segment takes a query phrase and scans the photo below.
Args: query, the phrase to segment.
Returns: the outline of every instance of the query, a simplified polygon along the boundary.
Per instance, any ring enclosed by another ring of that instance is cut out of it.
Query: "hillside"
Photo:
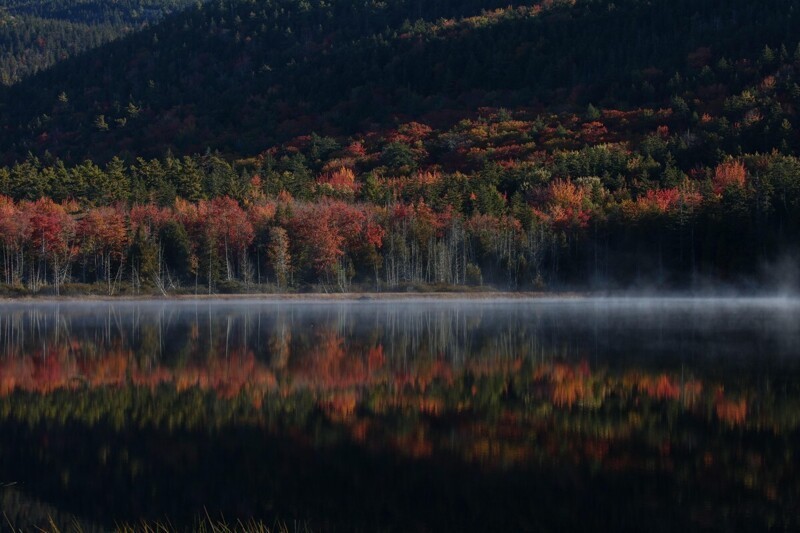
[[[156,284],[159,289],[251,290],[268,282],[283,287],[325,287],[489,284],[506,287],[619,286],[697,287],[706,283],[778,284],[775,265],[791,265],[800,235],[800,171],[798,125],[800,50],[797,8],[792,1],[585,0],[508,5],[499,1],[391,2],[244,0],[196,5],[142,31],[60,63],[3,91],[0,139],[8,165],[0,174],[6,219],[29,222],[6,226],[6,282],[31,288],[73,281],[106,283],[110,292],[125,279],[134,287]],[[67,233],[46,233],[55,219]],[[58,242],[49,253],[36,246]]]
[[[127,0],[111,2],[99,0],[46,0],[33,2],[28,0],[6,0],[0,8],[0,85],[11,85],[34,73],[52,66],[58,62],[142,28],[169,13],[180,9],[190,4],[188,0]]]
[[[387,3],[344,0],[328,3],[271,0],[265,1],[216,2],[190,9],[140,33],[59,65],[11,89],[3,100],[4,132],[0,144],[8,154],[50,153],[78,160],[87,157],[106,159],[123,151],[135,155],[163,155],[168,148],[179,154],[218,149],[230,154],[253,155],[276,141],[310,133],[352,133],[405,118],[462,113],[483,106],[562,108],[571,104],[629,108],[645,104],[667,106],[672,96],[689,92],[712,104],[738,92],[759,73],[715,68],[720,60],[756,62],[766,45],[778,55],[782,46],[792,54],[797,44],[798,8],[789,0],[713,2],[624,0],[612,4],[606,1],[550,2],[509,7],[499,0],[429,2],[406,0]]]

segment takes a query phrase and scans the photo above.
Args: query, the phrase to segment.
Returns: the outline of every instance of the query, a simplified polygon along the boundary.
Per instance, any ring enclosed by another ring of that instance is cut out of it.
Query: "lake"
[[[25,528],[54,524],[93,532],[147,519],[190,530],[204,517],[286,524],[289,531],[551,531],[788,530],[800,526],[800,300],[783,298],[437,299],[388,301],[268,301],[246,300],[0,302],[0,504],[7,524]]]

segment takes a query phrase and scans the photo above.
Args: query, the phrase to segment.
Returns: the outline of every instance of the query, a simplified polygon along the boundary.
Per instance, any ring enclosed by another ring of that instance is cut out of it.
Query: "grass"
[[[310,533],[311,529],[305,523],[297,522],[290,524],[279,522],[269,525],[265,522],[253,519],[242,521],[229,522],[223,517],[217,520],[207,515],[203,518],[199,518],[189,527],[175,527],[169,520],[163,521],[142,521],[131,523],[122,523],[115,525],[112,531],[120,533],[176,533],[182,531],[190,531],[200,533]],[[59,525],[50,517],[46,525],[27,528],[16,527],[3,512],[4,524],[13,533],[27,533],[31,531],[41,533],[84,533],[88,530],[77,521],[63,525]]]
[[[217,520],[207,516],[205,518],[196,522],[190,529],[198,533],[307,533],[311,532],[306,524],[296,523],[290,525],[278,522],[270,526],[263,522],[253,519],[245,521],[238,520],[234,522],[227,522],[224,518]],[[114,530],[120,533],[171,533],[179,531],[168,522],[149,522],[143,521],[135,524],[124,524],[119,526]]]

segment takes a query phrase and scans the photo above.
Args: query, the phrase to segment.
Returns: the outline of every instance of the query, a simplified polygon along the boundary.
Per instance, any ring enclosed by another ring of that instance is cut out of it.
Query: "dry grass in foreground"
[[[300,522],[294,522],[290,524],[283,522],[276,522],[272,525],[253,519],[244,521],[240,520],[229,522],[223,518],[217,519],[206,516],[188,527],[176,527],[169,521],[144,521],[118,524],[111,530],[118,533],[174,533],[184,531],[190,531],[198,533],[310,533],[311,531],[307,524]],[[37,526],[26,528],[15,527],[4,514],[5,520],[3,526],[7,526],[12,533],[25,533],[32,531],[39,533],[88,533],[95,528],[87,528],[77,521],[64,525],[58,525],[51,518],[45,527]]]

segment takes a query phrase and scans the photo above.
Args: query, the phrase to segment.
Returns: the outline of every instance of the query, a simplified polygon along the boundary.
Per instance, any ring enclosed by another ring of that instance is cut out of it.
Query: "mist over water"
[[[233,519],[300,520],[319,530],[457,530],[546,527],[579,531],[591,524],[624,530],[780,525],[797,526],[800,479],[796,465],[800,412],[800,298],[756,297],[662,297],[345,300],[14,301],[0,303],[0,503],[18,525],[38,525],[51,516],[101,529],[122,521],[166,519],[188,527],[206,509]]]
[[[707,357],[724,354],[748,357],[793,357],[800,354],[800,299],[792,297],[618,297],[590,298],[576,297],[528,299],[405,299],[397,301],[259,301],[253,300],[16,302],[0,304],[0,342],[6,356],[48,347],[53,349],[75,337],[97,348],[122,345],[158,358],[171,357],[183,348],[189,356],[203,355],[208,349],[251,350],[257,358],[269,361],[275,348],[266,340],[329,336],[340,336],[345,345],[366,341],[381,345],[389,360],[419,357],[424,354],[456,361],[472,357],[498,356],[520,358],[555,350],[565,357],[589,356],[613,359],[635,351],[637,357]]]

